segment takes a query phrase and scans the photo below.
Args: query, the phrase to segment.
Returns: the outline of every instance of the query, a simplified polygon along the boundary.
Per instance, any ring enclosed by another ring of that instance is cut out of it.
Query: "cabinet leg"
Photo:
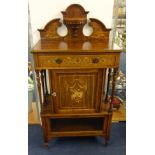
[[[49,142],[44,142],[44,146],[47,150],[49,148],[48,143]]]
[[[107,137],[105,137],[105,140],[104,145],[107,146],[108,144],[109,138]]]
[[[46,126],[47,126],[46,119],[47,118],[43,117],[41,118],[42,122],[42,127],[43,133],[44,143],[44,147],[47,148],[48,148],[48,138],[47,133],[46,129],[47,131]]]
[[[44,146],[47,150],[48,148],[48,139],[44,134]]]
[[[48,146],[48,139],[46,135],[45,134],[44,132],[44,146],[47,150]]]

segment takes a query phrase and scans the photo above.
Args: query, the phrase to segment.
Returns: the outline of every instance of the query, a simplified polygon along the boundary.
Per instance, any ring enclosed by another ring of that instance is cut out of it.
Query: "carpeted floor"
[[[101,137],[72,137],[54,138],[53,140],[49,141],[49,149],[45,149],[43,145],[43,141],[42,132],[40,125],[29,125],[28,128],[28,139],[29,155],[125,155],[126,153],[126,123],[122,122],[123,123],[112,123],[111,136],[111,138],[107,147],[104,146],[104,139]]]

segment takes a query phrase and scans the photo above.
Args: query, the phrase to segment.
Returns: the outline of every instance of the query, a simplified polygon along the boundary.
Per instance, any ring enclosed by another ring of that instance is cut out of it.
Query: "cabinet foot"
[[[110,139],[106,138],[105,137],[104,145],[107,146],[108,144],[108,140]]]
[[[48,143],[44,143],[44,146],[47,150],[49,148]]]
[[[108,141],[105,140],[105,141],[104,145],[107,146],[108,145]]]

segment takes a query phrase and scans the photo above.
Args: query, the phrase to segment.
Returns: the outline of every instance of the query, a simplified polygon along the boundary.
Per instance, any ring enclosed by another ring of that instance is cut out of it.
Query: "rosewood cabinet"
[[[115,84],[119,62],[120,54],[121,50],[116,50],[110,46],[109,35],[110,29],[107,29],[103,23],[97,19],[91,18],[87,21],[87,11],[85,11],[83,7],[77,4],[72,4],[64,11],[62,11],[63,17],[63,21],[56,19],[51,20],[44,28],[39,30],[41,38],[37,44],[34,47],[32,51],[34,59],[37,83],[38,85],[38,92],[40,97],[41,117],[45,145],[47,146],[49,140],[55,137],[70,136],[103,136],[105,139],[105,144],[109,140],[112,115],[112,101],[114,96]],[[68,31],[67,35],[62,37],[58,34],[57,29],[62,26],[62,23],[66,25]],[[90,36],[85,36],[83,33],[83,28],[86,23],[94,29]],[[112,81],[112,88],[111,101],[108,96],[109,90],[109,85],[111,70],[113,70]]]

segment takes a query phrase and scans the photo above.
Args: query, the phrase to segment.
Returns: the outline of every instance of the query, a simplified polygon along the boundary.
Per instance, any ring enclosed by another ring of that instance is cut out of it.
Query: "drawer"
[[[117,55],[37,55],[37,60],[36,67],[47,68],[100,68],[109,67],[113,67],[117,65]]]

